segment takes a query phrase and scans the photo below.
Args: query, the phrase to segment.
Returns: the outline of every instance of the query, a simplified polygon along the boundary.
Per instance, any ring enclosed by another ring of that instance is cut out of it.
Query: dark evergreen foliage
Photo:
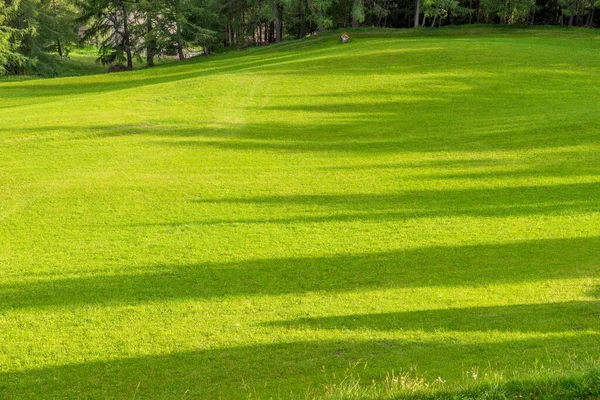
[[[25,74],[43,71],[40,63],[51,63],[53,59],[47,53],[54,53],[60,57],[68,56],[69,47],[77,41],[96,44],[99,49],[99,61],[107,65],[124,63],[132,69],[134,57],[145,58],[147,66],[153,66],[156,57],[171,56],[182,59],[191,54],[209,53],[215,46],[234,46],[240,48],[279,42],[285,39],[301,38],[327,29],[365,26],[382,27],[438,27],[444,25],[482,23],[497,24],[552,25],[593,27],[600,25],[599,0],[0,0],[0,74]]]

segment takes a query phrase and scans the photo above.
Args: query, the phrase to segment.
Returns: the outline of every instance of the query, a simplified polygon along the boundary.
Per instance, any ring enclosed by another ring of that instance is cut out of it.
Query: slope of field
[[[425,380],[419,387],[426,394],[552,382],[566,382],[597,370],[600,347],[600,34],[590,30],[473,28],[416,31],[352,30],[352,43],[341,45],[335,33],[265,48],[128,73],[0,83],[0,398],[264,398],[324,394],[326,384],[340,383],[349,364],[365,383],[381,381],[392,370]]]

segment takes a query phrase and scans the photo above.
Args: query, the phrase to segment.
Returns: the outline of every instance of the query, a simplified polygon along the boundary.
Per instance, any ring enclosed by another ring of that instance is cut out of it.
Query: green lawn
[[[491,389],[536,398],[564,398],[579,381],[593,379],[600,363],[600,32],[592,30],[483,28],[475,27],[432,30],[351,30],[352,43],[341,45],[336,34],[126,73],[0,83],[0,399],[123,398],[282,398],[326,395],[351,375],[367,386],[382,383],[392,371],[422,380],[419,393],[474,394],[493,397]]]

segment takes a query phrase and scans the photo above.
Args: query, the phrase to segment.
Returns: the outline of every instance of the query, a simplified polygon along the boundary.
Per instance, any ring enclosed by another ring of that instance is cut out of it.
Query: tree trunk
[[[240,29],[240,36],[244,37],[244,33],[246,30],[246,28],[245,15],[243,11],[241,14],[241,21],[242,23],[239,29]]]
[[[61,59],[63,56],[63,51],[60,39],[60,33],[58,33],[57,36],[57,50]],[[54,19],[55,23],[57,19],[56,1],[54,0],[52,3]]]
[[[126,54],[127,60],[127,68],[133,69],[132,55],[131,48],[128,19],[129,15],[126,6],[126,1],[122,0],[121,5],[123,16],[123,44],[124,50]]]
[[[590,23],[591,10],[589,11],[588,12],[588,13],[586,17],[585,27],[589,27]]]
[[[181,31],[180,23],[178,19],[176,19],[176,31],[177,49],[179,60],[184,60],[185,58],[183,51],[183,47]]]
[[[274,11],[275,23],[274,21],[275,27],[275,42],[279,43],[280,42],[282,41],[282,10],[281,6],[277,3],[274,3]]]
[[[152,35],[151,37],[152,29],[153,29],[151,16],[147,14],[146,19],[146,24],[147,34],[146,58],[147,66],[150,67],[154,66],[154,58],[156,50],[156,41]]]
[[[61,38],[57,38],[57,49],[60,57],[63,57],[63,51],[60,39]]]
[[[299,39],[301,39],[305,37],[305,14],[304,5],[302,1],[299,1]]]
[[[421,27],[424,27],[425,26],[427,17],[425,16],[424,15],[421,25]]]
[[[354,0],[352,3],[351,15],[351,19],[352,27],[355,28],[356,28],[360,27],[360,23],[361,23],[357,18],[356,20],[354,13],[354,9],[355,5],[361,9],[363,8],[363,1],[361,0]]]
[[[574,26],[573,25],[574,16],[572,12],[571,13],[571,14],[569,18],[568,26],[570,27]]]
[[[434,26],[435,28],[436,18],[437,20],[437,15],[438,14],[434,15],[434,18],[431,24],[432,29]]]
[[[588,27],[589,27],[593,26],[593,22],[594,16],[595,8],[592,8],[588,19],[587,26]]]
[[[416,0],[416,5],[414,21],[414,28],[418,28],[419,27],[420,13],[420,0]]]
[[[469,12],[469,24],[472,24],[472,12]],[[469,3],[469,9],[472,10],[472,1],[474,0],[470,0]]]
[[[383,17],[383,23],[380,23],[379,26],[387,27],[387,22],[389,13],[384,16],[386,17]],[[385,0],[384,7],[384,9],[389,10],[389,0]],[[381,17],[380,20],[381,22]]]

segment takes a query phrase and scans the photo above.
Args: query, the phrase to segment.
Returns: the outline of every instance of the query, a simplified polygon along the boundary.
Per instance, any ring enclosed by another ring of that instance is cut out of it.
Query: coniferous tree
[[[208,48],[216,41],[216,30],[209,29],[216,26],[215,22],[218,21],[218,3],[213,0],[166,0],[166,6],[164,10],[164,17],[166,20],[166,25],[170,25],[171,39],[175,44],[180,61],[185,58],[184,51],[184,47],[191,45],[202,45]]]
[[[128,68],[133,68],[133,54],[132,49],[134,46],[130,29],[131,17],[129,4],[127,0],[79,0],[78,4],[82,8],[82,13],[79,20],[88,24],[83,39],[100,38],[99,49],[100,54],[99,61],[105,64],[110,64],[125,61]]]
[[[15,0],[11,2],[4,1],[0,2],[0,74],[23,74],[28,72],[32,72],[36,64],[35,55],[38,53],[36,43],[33,39],[36,34],[36,22],[33,13],[35,8],[30,1],[23,1]]]

